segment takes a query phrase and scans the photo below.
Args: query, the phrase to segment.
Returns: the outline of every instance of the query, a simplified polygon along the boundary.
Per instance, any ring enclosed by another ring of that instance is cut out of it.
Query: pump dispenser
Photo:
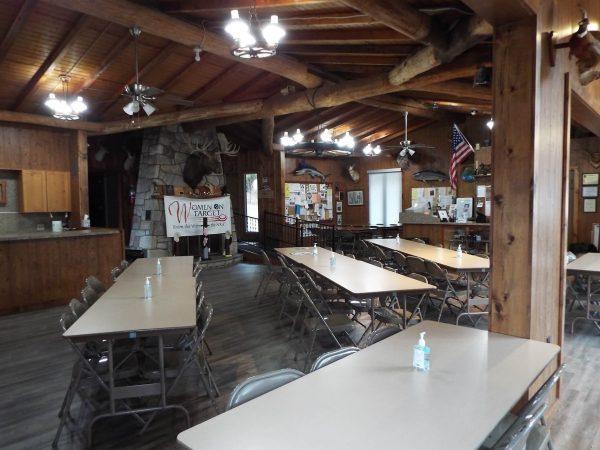
[[[462,247],[460,243],[456,251],[456,257],[458,258],[462,258],[463,254]]]
[[[162,266],[160,258],[158,258],[157,261],[156,267],[156,271],[157,275],[162,275]]]
[[[318,253],[317,244],[315,243],[313,244],[312,253],[313,255],[317,255]]]
[[[150,280],[150,276],[147,276],[145,280],[144,289],[144,296],[145,300],[150,300],[152,297],[152,286]]]
[[[429,371],[429,358],[430,350],[427,346],[425,340],[425,332],[421,332],[418,344],[413,347],[413,367],[420,371]]]

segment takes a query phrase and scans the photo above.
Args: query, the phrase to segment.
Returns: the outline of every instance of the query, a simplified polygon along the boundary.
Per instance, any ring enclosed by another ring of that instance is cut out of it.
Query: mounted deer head
[[[577,60],[577,65],[581,84],[586,85],[595,80],[600,78],[600,33],[588,30],[590,21],[586,10],[581,8],[582,16],[582,20],[578,23],[579,28],[571,37],[568,44],[569,50],[569,59],[574,55]]]

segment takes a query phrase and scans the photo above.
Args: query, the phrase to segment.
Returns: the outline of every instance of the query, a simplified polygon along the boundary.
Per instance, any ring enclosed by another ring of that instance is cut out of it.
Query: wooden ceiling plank
[[[102,76],[102,75],[128,45],[132,44],[132,40],[128,30],[113,47],[112,46],[111,50],[105,57],[95,72],[89,76],[79,88],[76,93],[76,96],[93,85],[92,84]]]
[[[204,51],[215,54],[227,59],[236,61],[283,76],[309,88],[317,87],[321,84],[322,80],[309,72],[306,66],[291,58],[280,55],[269,58],[240,60],[232,55],[230,51],[231,42],[225,37],[190,23],[168,15],[164,13],[129,1],[119,0],[98,0],[91,2],[87,0],[43,0],[56,6],[75,11],[128,27],[137,26],[144,32],[190,47],[202,45]]]
[[[167,59],[173,52],[178,45],[173,42],[169,42],[166,46],[161,49],[158,53],[139,69],[139,75],[140,83],[142,78]],[[124,86],[129,85],[135,82],[137,78],[135,73],[132,74],[128,80],[116,91],[108,98],[108,105],[102,111],[98,113],[98,116],[102,117],[117,103],[122,96]]]
[[[436,48],[445,48],[446,44],[446,39],[442,29],[433,17],[421,12],[410,5],[406,2],[402,2],[395,0],[340,0],[346,5],[372,17],[384,25],[417,41]]]
[[[402,61],[403,57],[397,56],[357,55],[303,55],[301,59],[306,63],[315,64],[344,65],[353,65],[353,64],[365,66],[375,65],[376,66],[394,66],[398,64]]]
[[[222,77],[231,70],[235,70],[239,63],[234,63],[226,67],[215,76],[206,83],[200,87],[190,95],[187,99],[194,102],[198,102],[204,94],[212,89],[222,81]]]
[[[81,31],[86,27],[91,19],[84,15],[80,15],[77,20],[74,26],[70,27],[69,30],[55,46],[51,52],[46,58],[38,69],[18,95],[11,109],[18,111],[21,110],[29,98],[37,91],[38,83],[47,73],[52,71],[58,60],[62,58],[68,50],[68,48],[78,36]]]
[[[354,45],[383,44],[414,44],[414,41],[409,38],[390,29],[382,28],[375,29],[371,28],[339,28],[331,30],[299,30],[288,32],[285,38],[285,45],[298,45],[302,44],[317,45]]]
[[[259,81],[268,76],[263,73],[260,73],[241,85],[222,99],[223,102],[233,101],[241,94],[247,91],[256,85]]]
[[[419,47],[416,45],[312,45],[308,44],[290,45],[284,43],[278,47],[278,51],[288,54],[295,55],[337,56],[407,56],[413,53]]]
[[[207,11],[215,11],[237,9],[246,9],[254,7],[258,9],[269,8],[293,7],[301,5],[317,5],[329,3],[329,0],[181,0],[179,1],[168,2],[161,5],[161,9],[166,12],[173,13],[199,13]]]
[[[37,0],[24,0],[15,16],[12,20],[10,27],[0,42],[0,63],[3,62],[17,36],[25,24],[27,20],[37,4]]]

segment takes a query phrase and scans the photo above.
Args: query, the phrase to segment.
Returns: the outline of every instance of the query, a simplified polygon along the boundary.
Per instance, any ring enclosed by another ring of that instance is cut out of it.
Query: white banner
[[[168,237],[174,237],[176,234],[180,236],[195,236],[203,234],[203,221],[206,217],[208,226],[208,234],[218,234],[231,232],[231,208],[230,199],[228,196],[206,199],[200,199],[171,196],[164,196],[166,232]]]

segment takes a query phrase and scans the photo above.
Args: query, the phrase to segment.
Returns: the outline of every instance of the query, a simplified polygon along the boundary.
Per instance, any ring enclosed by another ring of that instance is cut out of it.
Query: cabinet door
[[[70,172],[64,172],[48,171],[46,174],[47,209],[50,212],[62,212],[71,211],[70,186]]]
[[[21,211],[26,213],[29,212],[47,212],[46,176],[44,171],[30,170],[21,170],[20,185],[20,195]]]

